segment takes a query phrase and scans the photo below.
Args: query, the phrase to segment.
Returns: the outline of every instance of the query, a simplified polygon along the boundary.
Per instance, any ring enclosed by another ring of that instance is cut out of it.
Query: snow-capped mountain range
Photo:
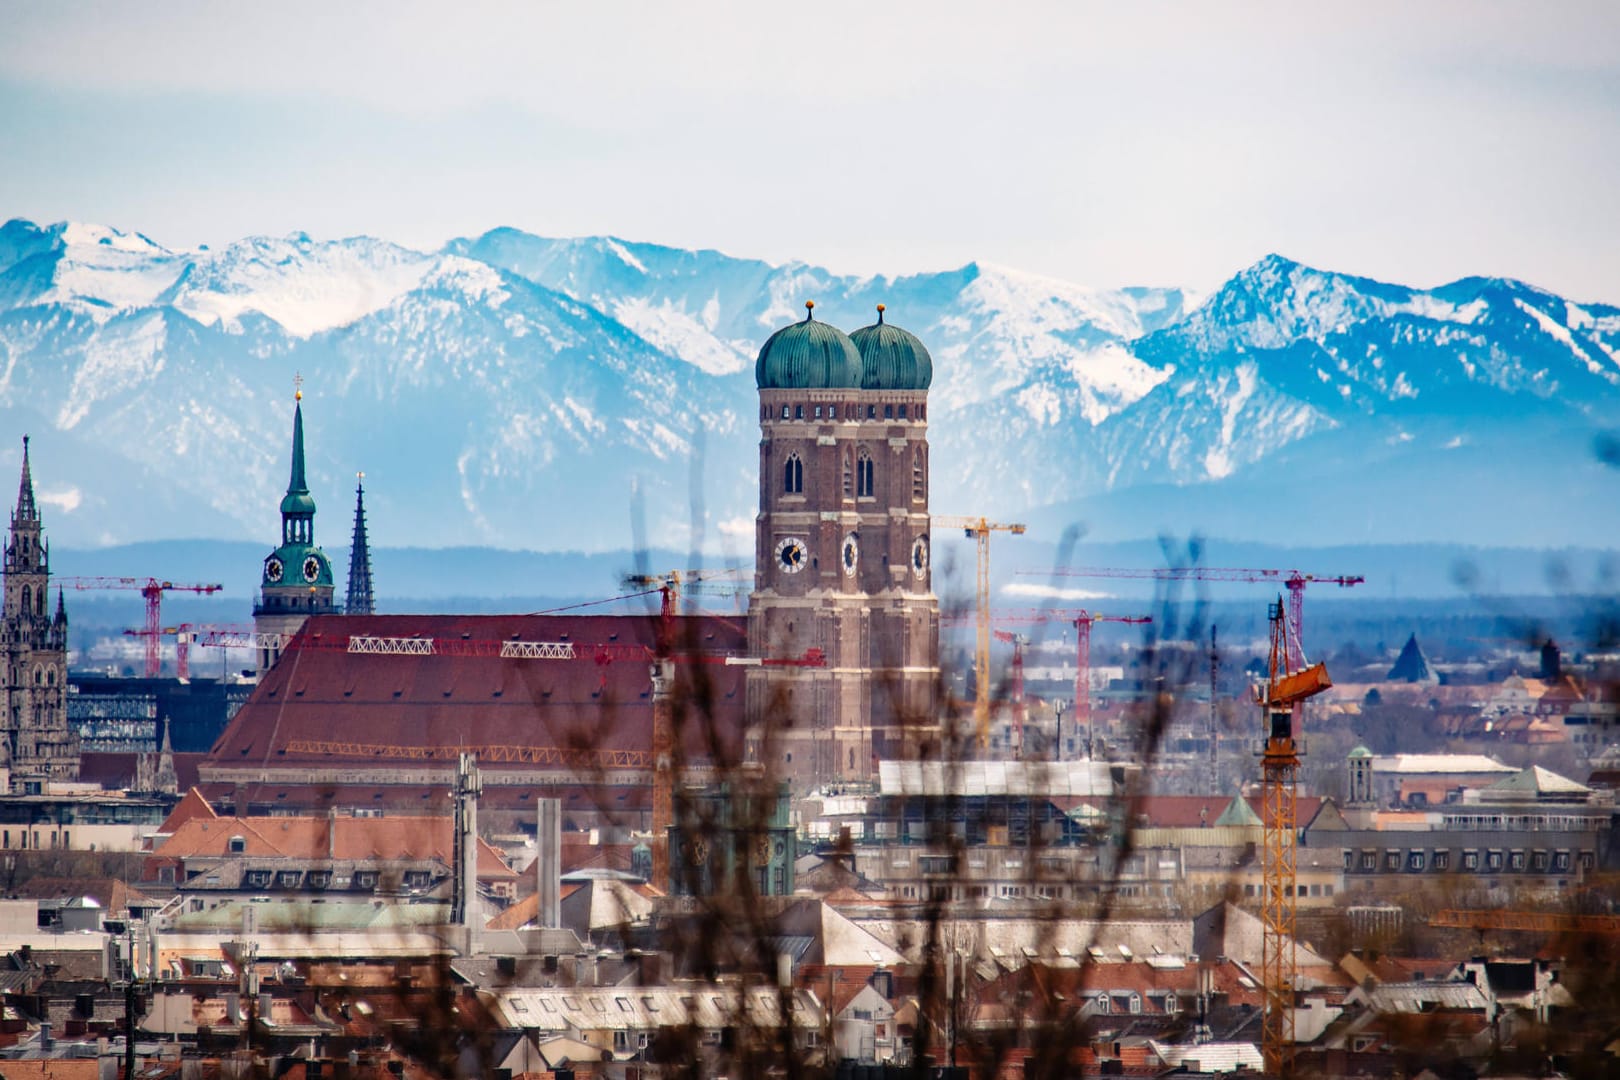
[[[986,264],[898,277],[865,277],[606,238],[554,240],[502,228],[425,253],[377,239],[248,238],[217,249],[180,250],[106,226],[10,221],[0,228],[0,410],[7,431],[34,436],[36,478],[52,538],[71,547],[185,536],[272,540],[286,476],[294,374],[302,374],[310,467],[323,541],[347,540],[355,473],[364,470],[374,542],[602,551],[644,542],[685,547],[696,519],[707,547],[747,554],[758,482],[752,361],[765,337],[816,301],[818,317],[850,330],[870,322],[876,303],[928,344],[936,362],[930,421],[937,511],[1026,518],[1053,531],[1079,520],[1097,537],[1199,532],[1288,543],[1437,540],[1526,545],[1609,544],[1620,521],[1619,475],[1593,458],[1593,438],[1620,419],[1620,308],[1570,301],[1513,280],[1469,278],[1427,291],[1339,275],[1269,255],[1202,299],[1171,288],[1093,289]],[[0,462],[18,460],[14,436],[0,444]]]

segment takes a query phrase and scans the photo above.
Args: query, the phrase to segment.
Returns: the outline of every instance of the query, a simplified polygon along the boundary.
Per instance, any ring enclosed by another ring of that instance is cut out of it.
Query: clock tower
[[[802,787],[872,778],[879,758],[901,756],[936,727],[935,689],[938,678],[938,604],[931,591],[926,411],[932,361],[918,338],[885,322],[881,305],[876,323],[850,335],[814,318],[810,302],[805,320],[780,330],[766,342],[755,365],[761,424],[759,513],[756,519],[756,579],[749,612],[750,645],[756,657],[793,658],[818,648],[827,659],[824,667],[771,666],[754,669],[748,689],[749,753],[758,761]]]
[[[317,508],[306,483],[303,427],[300,389],[295,396],[291,474],[287,491],[280,504],[282,524],[280,545],[264,560],[260,599],[254,609],[255,631],[260,634],[286,636],[296,632],[310,615],[335,613],[333,573],[328,558],[314,540],[313,520]],[[274,664],[282,651],[280,645],[265,637],[258,650],[258,668],[262,673]]]

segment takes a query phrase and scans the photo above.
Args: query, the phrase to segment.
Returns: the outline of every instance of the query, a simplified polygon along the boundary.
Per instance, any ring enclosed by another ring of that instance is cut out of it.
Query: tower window
[[[892,404],[885,404],[884,409],[884,415],[885,419],[890,419],[894,418],[894,408]]]
[[[876,419],[876,406],[870,403],[867,407],[867,419]]]
[[[908,418],[908,405],[903,403],[899,405],[898,417],[903,420]]]
[[[794,419],[804,419],[804,408],[802,404],[794,406]]]
[[[875,488],[875,471],[874,462],[867,452],[863,448],[857,463],[857,497],[873,497]]]
[[[912,496],[914,501],[923,502],[926,498],[925,467],[923,451],[919,448],[914,451],[913,460],[913,487]]]
[[[853,497],[854,474],[853,465],[853,459],[850,452],[846,449],[843,456],[842,486],[845,499]]]
[[[822,406],[818,404],[814,408],[814,416],[817,420],[822,418]]]
[[[788,457],[784,464],[784,492],[788,494],[802,494],[803,488],[803,468],[802,461],[796,453]]]
[[[787,404],[783,404],[781,414],[781,419],[790,419],[790,414],[789,407]]]

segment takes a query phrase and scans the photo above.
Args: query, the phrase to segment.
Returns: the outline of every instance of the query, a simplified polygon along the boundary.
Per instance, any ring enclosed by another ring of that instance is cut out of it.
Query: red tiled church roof
[[[291,648],[265,676],[213,748],[206,767],[287,770],[291,776],[308,767],[453,763],[457,749],[479,750],[482,766],[523,769],[525,753],[537,750],[583,753],[651,750],[651,669],[641,650],[655,646],[661,621],[653,616],[389,615],[311,617],[302,631],[317,647]],[[688,760],[732,763],[740,757],[744,668],[716,662],[677,662],[677,682],[697,686],[704,706],[679,713],[677,726]],[[507,659],[492,655],[381,655],[347,652],[350,635],[380,638],[427,638],[472,644],[514,641],[571,642],[578,658],[570,660]],[[706,615],[672,619],[678,654],[698,653],[713,659],[746,653],[746,633],[740,622]]]

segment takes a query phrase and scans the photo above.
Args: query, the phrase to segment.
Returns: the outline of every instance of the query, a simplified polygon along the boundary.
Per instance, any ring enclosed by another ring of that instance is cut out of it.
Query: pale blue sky
[[[0,216],[101,221],[177,246],[302,229],[320,237],[370,233],[422,247],[503,224],[554,236],[601,233],[782,260],[798,257],[843,271],[899,273],[987,260],[1097,285],[1182,284],[1205,290],[1270,250],[1321,266],[1425,286],[1474,272],[1519,277],[1584,300],[1620,301],[1620,4],[1178,5],[730,4],[424,5],[72,5],[0,1]]]

